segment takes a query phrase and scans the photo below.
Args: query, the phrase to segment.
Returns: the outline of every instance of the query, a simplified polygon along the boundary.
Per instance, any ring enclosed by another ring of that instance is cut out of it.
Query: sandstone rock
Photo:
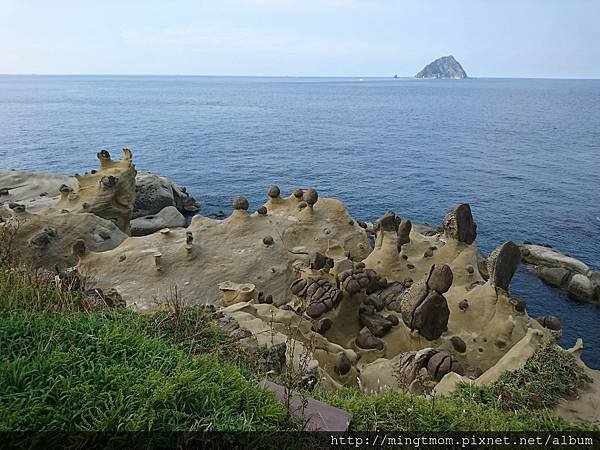
[[[468,244],[472,244],[476,238],[476,225],[473,218],[469,204],[461,204],[454,207],[444,219],[443,224],[445,232],[449,237]]]
[[[380,230],[398,232],[401,220],[397,215],[396,217],[395,211],[388,211],[375,223],[373,228],[376,233]]]
[[[223,298],[222,301],[223,305],[227,307],[237,303],[249,302],[258,298],[258,293],[254,284],[250,283],[236,283],[229,281],[219,283],[219,288],[222,293]]]
[[[186,218],[173,206],[167,206],[155,215],[140,217],[131,221],[130,231],[132,236],[143,236],[151,234],[164,228],[186,227]]]
[[[408,386],[419,377],[422,370],[426,368],[429,361],[437,352],[437,350],[430,348],[426,348],[416,351],[404,352],[394,358],[396,376],[399,382],[400,386],[404,387]]]
[[[488,270],[490,277],[490,282],[495,286],[503,289],[508,290],[511,280],[518,267],[521,258],[521,254],[518,246],[511,241],[507,241],[492,252],[488,258]]]
[[[59,209],[63,209],[76,213],[85,212],[92,213],[102,218],[112,221],[124,232],[128,232],[134,206],[135,196],[135,180],[136,172],[131,151],[123,148],[124,157],[120,160],[112,160],[108,151],[102,150],[97,155],[100,162],[100,170],[82,176],[76,175],[78,186],[74,192],[61,190],[61,197],[55,206]]]

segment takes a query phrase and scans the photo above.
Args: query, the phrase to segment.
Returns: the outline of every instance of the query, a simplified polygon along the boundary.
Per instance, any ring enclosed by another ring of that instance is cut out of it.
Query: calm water
[[[454,203],[470,202],[478,225],[480,248],[488,252],[506,240],[529,240],[554,246],[599,269],[600,265],[600,80],[553,80],[475,79],[460,81],[442,81],[374,79],[151,77],[22,77],[0,76],[0,168],[46,170],[69,174],[96,167],[95,152],[103,147],[117,155],[124,145],[134,149],[137,167],[169,176],[184,185],[203,203],[203,214],[228,209],[232,196],[246,194],[254,208],[265,200],[267,186],[277,183],[285,193],[297,186],[315,186],[322,195],[343,198],[354,217],[371,221],[390,208],[414,221],[438,224]],[[600,307],[576,303],[521,269],[513,282],[512,292],[528,301],[530,315],[555,314],[562,319],[564,331],[563,345],[572,345],[578,335],[586,342],[585,358],[591,366],[600,368]]]

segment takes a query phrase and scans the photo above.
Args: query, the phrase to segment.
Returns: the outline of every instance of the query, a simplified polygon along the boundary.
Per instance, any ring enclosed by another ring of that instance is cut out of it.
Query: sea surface
[[[547,244],[600,269],[600,80],[475,79],[459,80],[416,80],[412,79],[81,76],[0,76],[0,168],[52,171],[65,174],[82,173],[97,166],[96,151],[106,149],[118,157],[123,146],[133,149],[136,167],[170,177],[187,188],[201,202],[203,215],[230,209],[232,196],[247,195],[254,209],[264,202],[268,185],[278,184],[286,195],[296,186],[317,188],[321,196],[340,197],[356,219],[372,221],[389,209],[416,222],[437,225],[455,203],[470,202],[478,228],[478,246],[487,253],[507,239]],[[555,314],[563,321],[563,346],[572,346],[579,335],[585,339],[584,358],[591,367],[600,368],[600,307],[574,301],[558,290],[548,287],[522,266],[510,287],[513,294],[526,300],[530,316]]]

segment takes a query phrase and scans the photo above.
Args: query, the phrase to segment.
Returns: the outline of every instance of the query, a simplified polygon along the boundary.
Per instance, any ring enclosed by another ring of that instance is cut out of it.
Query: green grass
[[[559,403],[562,398],[566,398],[575,394],[580,384],[585,381],[586,377],[581,367],[577,364],[573,355],[562,350],[551,341],[546,341],[526,363],[523,369],[502,374],[497,381],[487,386],[460,385],[454,395],[456,399],[470,400],[483,404],[492,406],[502,411],[535,410],[551,408]]]
[[[492,406],[472,401],[446,397],[439,397],[428,399],[392,390],[378,396],[367,396],[354,389],[346,389],[339,393],[321,392],[318,397],[323,401],[352,413],[351,430],[359,432],[376,431],[422,431],[435,432],[458,431],[549,431],[572,430],[578,428],[570,426],[547,411],[530,411],[510,412],[500,411]]]
[[[2,271],[0,278],[0,430],[117,430],[121,431],[236,430],[275,430],[289,427],[284,409],[271,394],[256,387],[257,379],[247,370],[224,361],[221,353],[211,351],[226,337],[212,326],[207,326],[208,318],[199,310],[189,310],[173,330],[174,319],[167,313],[148,316],[125,310],[78,311],[74,306],[78,300],[44,285],[31,285],[18,274]]]
[[[236,347],[210,316],[198,309],[178,309],[146,315],[123,309],[82,310],[83,305],[78,295],[58,289],[48,278],[39,279],[28,272],[16,273],[0,267],[0,430],[84,430],[136,431],[225,430],[237,431],[294,429],[298,424],[289,420],[283,406],[269,393],[256,387],[262,373],[256,362],[261,357]],[[429,399],[398,392],[369,396],[351,388],[336,392],[312,392],[313,396],[352,413],[351,430],[358,431],[529,431],[574,429],[544,410],[572,389],[568,361],[551,355],[552,367],[542,370],[550,361],[535,358],[525,367],[525,373],[504,377],[494,386],[475,392],[462,389],[453,397]],[[507,410],[492,399],[499,392],[512,392],[511,402],[519,405],[518,411]],[[543,388],[543,403],[534,401],[526,392]],[[528,379],[535,369],[542,379],[538,382]],[[559,368],[558,379],[539,374],[552,374]]]

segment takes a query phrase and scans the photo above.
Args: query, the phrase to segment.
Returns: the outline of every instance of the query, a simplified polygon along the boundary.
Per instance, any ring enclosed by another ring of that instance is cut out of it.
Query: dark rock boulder
[[[477,235],[477,227],[474,221],[469,204],[461,204],[454,207],[445,217],[443,223],[444,230],[449,237],[468,244],[472,244],[475,240]]]
[[[440,337],[442,333],[446,331],[450,313],[444,294],[450,287],[453,277],[451,269],[446,265],[433,265],[427,275],[420,281],[412,286],[401,295],[400,306],[403,321],[409,328],[418,330],[421,335],[427,339],[434,340]]]
[[[364,349],[368,349],[383,350],[385,344],[383,340],[376,337],[365,327],[359,333],[355,340],[356,345],[360,348]]]
[[[508,290],[511,281],[517,269],[521,259],[521,253],[518,246],[513,241],[507,241],[491,253],[487,260],[488,267],[488,271],[490,275],[490,279],[491,284],[504,290]]]
[[[464,375],[464,368],[455,357],[443,351],[439,351],[430,358],[427,364],[427,371],[434,380],[439,381],[447,374],[451,372],[454,372],[460,375]]]

